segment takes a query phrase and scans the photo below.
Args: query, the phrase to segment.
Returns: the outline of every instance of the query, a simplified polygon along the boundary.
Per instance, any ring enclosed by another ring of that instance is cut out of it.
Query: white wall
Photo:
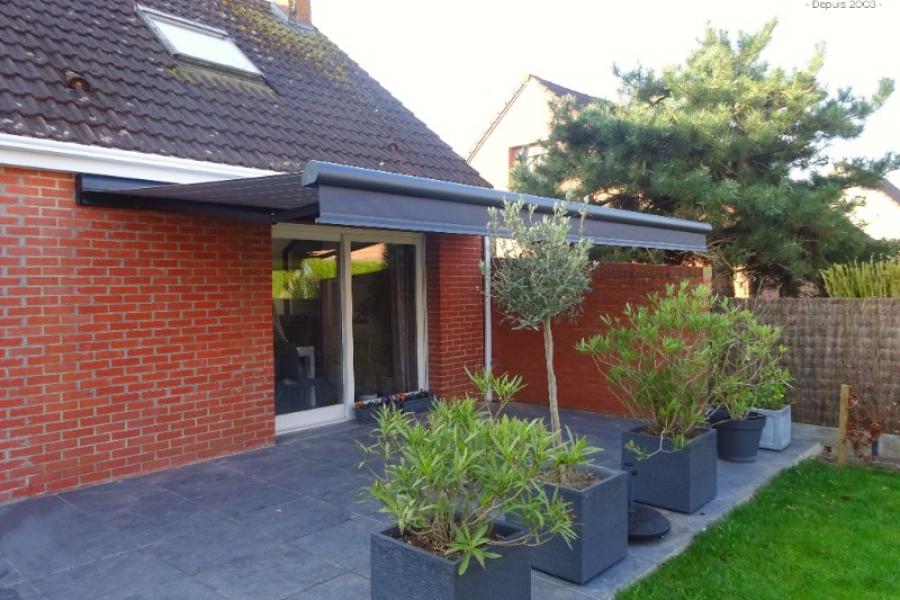
[[[468,162],[488,181],[497,189],[507,190],[509,186],[509,151],[510,147],[528,145],[547,136],[552,113],[549,103],[555,98],[544,87],[533,79],[529,79],[519,94],[474,156]]]
[[[881,190],[864,190],[857,187],[847,191],[847,195],[854,198],[861,197],[865,199],[864,204],[854,209],[852,216],[853,220],[862,226],[865,232],[875,239],[900,239],[900,205]]]

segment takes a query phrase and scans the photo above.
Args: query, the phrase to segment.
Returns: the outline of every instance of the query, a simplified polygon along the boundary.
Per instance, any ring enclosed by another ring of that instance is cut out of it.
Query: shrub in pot
[[[789,373],[779,362],[786,350],[780,342],[781,329],[758,320],[750,310],[729,304],[726,300],[720,300],[715,307],[716,318],[707,336],[712,353],[709,381],[709,396],[711,407],[715,408],[714,426],[717,430],[718,458],[734,462],[754,462],[764,429],[768,421],[768,413],[782,418],[769,424],[774,435],[774,426],[779,426],[779,433],[783,435],[783,419],[786,412],[789,438],[790,406],[784,411],[785,391],[789,384]],[[777,411],[759,410],[764,407],[777,408]]]
[[[384,462],[384,469],[368,491],[396,521],[396,526],[372,535],[371,585],[373,599],[462,599],[531,598],[530,547],[558,535],[571,542],[574,536],[568,504],[559,496],[548,494],[538,477],[544,467],[566,460],[558,439],[539,420],[527,421],[502,415],[495,418],[480,410],[473,399],[435,402],[426,422],[421,422],[391,406],[381,410],[373,444],[364,450]],[[504,515],[517,525],[499,520]]]
[[[569,503],[575,539],[570,541],[558,536],[532,550],[532,567],[575,583],[582,584],[604,571],[624,558],[627,552],[628,532],[628,502],[627,477],[624,472],[587,463],[591,455],[600,450],[588,445],[585,439],[576,437],[567,429],[565,435],[560,437],[561,450],[539,475],[547,494],[552,497],[559,497]],[[483,395],[487,413],[500,415],[504,407],[523,386],[521,377],[482,371],[472,373],[466,370],[467,375]],[[489,400],[489,390],[497,401],[493,405]]]
[[[683,281],[679,286],[668,285],[665,294],[651,293],[645,306],[627,305],[621,317],[602,317],[607,331],[579,341],[578,349],[592,356],[609,382],[620,401],[630,414],[644,422],[643,426],[623,434],[622,462],[624,470],[634,472],[632,496],[636,501],[682,512],[693,513],[717,494],[716,432],[708,427],[704,417],[707,394],[707,379],[712,353],[705,336],[719,317],[710,311],[710,289],[705,286],[692,286]]]

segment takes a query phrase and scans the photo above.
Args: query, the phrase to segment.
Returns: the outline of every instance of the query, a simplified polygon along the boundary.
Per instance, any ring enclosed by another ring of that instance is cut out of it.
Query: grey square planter
[[[622,460],[623,470],[635,472],[632,495],[635,501],[684,513],[693,513],[717,495],[717,447],[715,430],[710,429],[692,439],[684,448],[674,451],[670,439],[663,440],[663,450],[644,460],[639,460],[626,446],[630,440],[639,448],[648,454],[657,451],[660,446],[659,437],[641,433],[642,427],[622,434]]]
[[[450,560],[399,540],[399,528],[393,527],[380,533],[371,533],[371,600],[497,600],[504,599],[531,600],[531,574],[530,547],[518,546],[490,549],[503,555],[499,558],[488,559],[484,570],[476,561],[472,561],[464,575],[458,575],[460,560]],[[524,530],[506,523],[496,522],[493,530],[504,538],[517,537]]]
[[[532,567],[547,573],[578,584],[582,584],[604,571],[624,558],[627,552],[628,532],[628,476],[625,472],[591,465],[582,468],[589,469],[603,478],[582,491],[545,483],[549,495],[557,492],[561,498],[570,503],[573,516],[573,526],[578,537],[571,544],[571,548],[558,536],[543,544],[532,549]]]
[[[764,426],[759,444],[760,448],[771,450],[781,451],[788,447],[792,440],[792,416],[791,405],[787,405],[779,410],[755,409],[754,410],[766,416],[766,422]]]

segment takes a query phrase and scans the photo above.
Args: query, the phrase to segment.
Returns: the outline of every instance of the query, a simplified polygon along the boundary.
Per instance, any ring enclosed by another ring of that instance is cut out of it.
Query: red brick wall
[[[650,291],[663,291],[667,283],[687,278],[699,283],[703,281],[703,269],[698,267],[662,266],[630,264],[600,264],[595,271],[592,289],[585,298],[582,316],[575,322],[564,321],[554,325],[555,367],[558,386],[559,402],[562,407],[622,414],[623,410],[591,358],[574,351],[574,345],[583,337],[597,333],[602,327],[599,317],[604,314],[618,315],[627,303],[641,303]],[[533,331],[514,330],[500,322],[500,316],[495,302],[493,316],[493,356],[495,372],[508,371],[522,376],[528,386],[517,396],[520,401],[544,404],[547,402],[547,386],[542,333]]]
[[[484,301],[482,293],[483,286],[479,263],[483,255],[482,237],[430,234],[426,238],[426,255],[429,385],[431,391],[446,396],[473,390],[463,368],[478,369],[484,367]]]
[[[166,468],[270,443],[273,437],[270,227],[148,211],[80,207],[74,204],[74,177],[69,174],[0,167],[0,383],[0,501],[80,486],[119,477]]]

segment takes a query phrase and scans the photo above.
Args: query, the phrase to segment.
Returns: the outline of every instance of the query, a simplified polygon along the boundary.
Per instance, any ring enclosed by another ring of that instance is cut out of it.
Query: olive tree
[[[491,296],[496,301],[504,320],[515,329],[529,329],[543,332],[551,424],[554,435],[561,436],[561,430],[557,398],[557,387],[553,361],[554,352],[552,332],[552,323],[560,318],[577,316],[585,293],[590,289],[594,263],[589,257],[590,243],[579,234],[584,215],[578,223],[577,235],[573,235],[573,220],[562,203],[557,204],[553,212],[538,215],[534,205],[525,205],[521,199],[514,202],[505,202],[502,210],[494,209],[489,210],[489,228],[491,237],[508,238],[513,242],[507,246],[510,257],[493,262],[491,272]]]

